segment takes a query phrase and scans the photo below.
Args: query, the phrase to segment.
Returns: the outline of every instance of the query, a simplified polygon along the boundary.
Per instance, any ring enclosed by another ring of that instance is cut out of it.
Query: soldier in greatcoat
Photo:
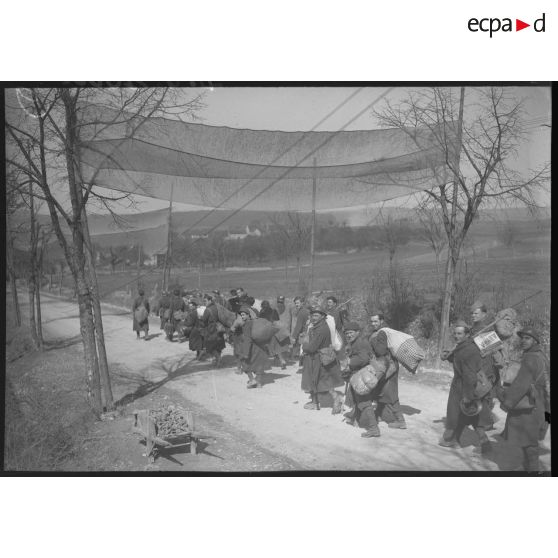
[[[253,339],[252,332],[253,321],[251,317],[250,309],[247,305],[240,308],[240,316],[242,320],[242,333],[239,339],[239,353],[242,369],[248,376],[247,389],[263,388],[263,382],[264,372],[268,364],[269,355],[267,351],[266,344],[258,342]]]
[[[291,347],[292,345],[291,354],[292,358],[300,358],[300,335],[305,333],[307,324],[309,317],[309,309],[305,306],[303,297],[297,296],[294,300],[292,327],[291,338]]]
[[[330,364],[323,364],[319,349],[325,349],[331,347],[331,333],[325,319],[326,313],[319,307],[311,307],[310,314],[311,326],[304,338],[301,346],[303,353],[303,368],[301,386],[304,391],[310,394],[311,401],[304,405],[305,410],[320,410],[319,394],[330,393],[333,401],[332,414],[339,414],[342,410],[342,397],[336,392],[335,388],[343,385],[339,363],[336,358]]]
[[[491,451],[490,443],[486,434],[486,429],[491,426],[492,420],[488,397],[478,400],[475,395],[475,389],[478,379],[478,374],[482,367],[482,359],[480,351],[470,335],[470,328],[465,322],[459,321],[454,324],[453,334],[456,346],[450,355],[444,355],[449,361],[453,363],[454,375],[450,388],[447,406],[445,430],[439,444],[444,447],[457,447],[462,432],[467,425],[472,425],[479,438],[481,453],[485,454]],[[466,407],[473,405],[480,405],[480,411],[473,415],[465,414],[462,409],[461,402]]]
[[[350,426],[357,422],[358,426],[366,430],[360,435],[363,437],[380,437],[380,432],[374,410],[374,389],[371,393],[363,395],[357,394],[349,383],[345,403],[348,407],[353,407],[352,411],[345,414],[346,421]],[[372,353],[372,348],[364,335],[362,334],[360,326],[357,322],[348,322],[345,327],[345,336],[347,342],[345,348],[347,358],[346,363],[346,367],[342,373],[343,379],[348,382],[353,373],[368,365],[370,361]]]
[[[138,295],[134,300],[132,309],[133,317],[133,331],[135,331],[137,335],[137,339],[140,339],[140,332],[143,331],[144,333],[144,339],[147,338],[149,329],[148,315],[150,311],[149,301],[146,296],[143,289],[139,289]],[[145,319],[139,322],[136,317],[136,310],[141,307],[144,307],[146,310],[146,314]]]
[[[168,308],[170,316],[166,321],[164,329],[168,340],[172,342],[174,332],[178,330],[181,320],[175,317],[176,312],[186,312],[186,304],[181,296],[181,292],[179,288],[175,288],[168,304]]]
[[[539,470],[539,453],[538,442],[544,438],[550,418],[550,385],[549,362],[540,345],[540,334],[534,328],[525,328],[517,334],[521,337],[521,346],[523,350],[521,365],[516,377],[508,387],[499,387],[497,395],[507,415],[503,438],[511,444],[522,448],[525,471],[534,472]]]
[[[386,376],[381,379],[374,391],[375,397],[377,401],[376,416],[386,419],[389,428],[406,429],[406,422],[400,406],[398,391],[399,367],[399,363],[391,354],[388,345],[386,333],[380,329],[386,326],[383,314],[378,311],[370,316],[370,322],[372,333],[369,340],[374,356],[378,358],[386,358],[389,363],[388,370],[396,370],[388,377]]]
[[[475,301],[471,307],[471,321],[472,319],[470,334],[473,339],[479,332],[487,333],[494,330],[494,326],[490,326],[490,319],[489,319],[486,305],[481,301]],[[500,379],[498,363],[500,358],[500,353],[498,352],[495,354],[488,354],[482,358],[482,369],[487,378],[493,386],[497,385]],[[490,411],[494,408],[494,399],[495,395],[494,387],[486,397]],[[487,425],[487,430],[493,429],[493,424],[496,418],[492,413],[490,416],[492,422]]]
[[[224,337],[225,327],[220,323],[219,319],[218,310],[213,298],[211,295],[204,295],[204,301],[206,308],[200,321],[202,325],[204,333],[204,347],[207,354],[213,357],[213,364],[219,366],[221,362],[221,353],[225,348],[226,345]]]

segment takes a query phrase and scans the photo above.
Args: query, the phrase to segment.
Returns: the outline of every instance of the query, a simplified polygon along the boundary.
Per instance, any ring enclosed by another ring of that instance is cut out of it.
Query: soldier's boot
[[[317,394],[312,392],[311,397],[311,401],[307,403],[304,405],[304,409],[309,410],[320,410],[320,407]]]
[[[360,436],[366,438],[376,437],[380,437],[381,433],[377,423],[373,407],[370,405],[362,409],[359,421],[359,426],[366,429]]]
[[[525,470],[529,472],[536,472],[540,470],[539,461],[539,453],[538,446],[529,446],[521,448],[523,449],[525,465]]]
[[[343,408],[343,397],[333,389],[334,390],[330,390],[330,394],[332,395],[333,403],[332,410],[332,414],[339,414],[342,412]]]
[[[450,429],[446,429],[443,434],[438,444],[443,447],[447,447],[454,448],[458,446],[457,442],[455,438],[455,431]]]
[[[475,430],[479,438],[480,445],[479,449],[475,450],[475,453],[479,453],[482,455],[486,455],[490,453],[492,449],[491,444],[489,440],[484,427],[476,427]]]
[[[398,411],[392,410],[395,420],[392,422],[388,423],[388,427],[390,428],[401,429],[406,429],[407,427],[405,419],[403,414],[399,409]]]

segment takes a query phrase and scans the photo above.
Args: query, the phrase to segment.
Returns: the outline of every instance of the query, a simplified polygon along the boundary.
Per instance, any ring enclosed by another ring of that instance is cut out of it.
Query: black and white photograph
[[[37,83],[4,88],[5,194],[5,376],[4,471],[65,473],[304,474],[331,472],[551,475],[550,388],[551,87],[547,82],[355,83],[113,82]]]

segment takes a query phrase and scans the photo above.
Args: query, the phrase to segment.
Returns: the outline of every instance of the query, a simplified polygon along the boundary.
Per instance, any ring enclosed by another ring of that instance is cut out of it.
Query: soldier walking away
[[[387,370],[395,370],[389,377],[385,376],[379,381],[374,391],[374,396],[377,402],[376,413],[377,418],[383,418],[388,424],[388,428],[407,429],[405,418],[401,410],[398,393],[398,381],[399,363],[391,354],[388,345],[386,333],[380,329],[387,326],[384,320],[384,314],[377,312],[370,316],[370,322],[372,333],[369,340],[374,356],[378,358],[386,358],[389,364]]]
[[[173,294],[170,299],[168,308],[166,309],[165,313],[168,317],[165,324],[165,332],[168,341],[172,341],[174,333],[178,328],[182,320],[178,317],[176,313],[184,313],[186,310],[186,304],[181,296],[181,292],[179,288],[173,289]]]
[[[463,321],[459,321],[454,324],[453,333],[454,339],[457,344],[452,353],[446,352],[441,357],[453,363],[454,374],[449,393],[447,406],[445,430],[439,444],[444,447],[457,447],[461,434],[467,425],[472,425],[479,438],[482,455],[491,452],[491,446],[485,431],[492,423],[488,397],[480,399],[475,396],[475,390],[478,379],[478,375],[482,368],[482,359],[480,351],[470,335],[470,327]]]
[[[345,404],[353,409],[345,415],[346,422],[350,425],[358,424],[358,426],[366,430],[360,435],[367,438],[380,436],[380,430],[378,426],[373,404],[375,394],[374,391],[365,395],[360,395],[348,384]],[[348,322],[345,327],[345,334],[347,343],[345,349],[347,355],[346,368],[342,372],[343,379],[347,382],[349,381],[353,373],[368,365],[371,359],[372,349],[369,343],[365,337],[361,332],[361,326],[356,322]]]
[[[334,388],[344,385],[339,364],[336,357],[335,352],[331,346],[331,333],[325,319],[327,313],[319,307],[312,307],[310,311],[311,326],[304,338],[301,346],[303,353],[303,368],[301,386],[304,391],[310,394],[311,401],[304,405],[305,410],[320,410],[319,394],[330,393],[333,401],[332,415],[342,412],[342,398]]]
[[[242,368],[246,373],[248,377],[247,388],[250,389],[263,387],[263,383],[264,371],[267,365],[269,356],[265,345],[255,341],[252,336],[252,331],[253,321],[250,316],[250,308],[244,305],[240,310],[240,316],[243,322],[242,329],[242,334],[239,340],[240,344],[239,351],[240,360],[242,364]]]
[[[213,364],[219,368],[221,361],[221,353],[225,348],[226,344],[224,339],[225,327],[219,320],[218,309],[212,296],[207,293],[204,297],[204,301],[206,308],[202,317],[201,321],[204,331],[204,347],[207,354],[213,358]]]
[[[497,395],[503,408],[507,413],[505,428],[502,437],[509,443],[521,448],[523,453],[523,464],[526,471],[531,472],[539,472],[539,450],[538,443],[544,439],[550,420],[550,383],[549,362],[540,345],[540,333],[532,328],[525,328],[517,333],[521,339],[522,354],[521,365],[516,376],[507,387],[498,386]]]
[[[148,318],[150,310],[149,302],[145,294],[143,289],[139,289],[138,294],[133,303],[132,311],[133,315],[133,331],[136,332],[138,341],[140,338],[140,332],[144,331],[144,339],[148,338],[149,325]]]
[[[278,334],[275,334],[271,339],[268,346],[270,356],[278,359],[282,370],[286,370],[286,362],[283,356],[283,352],[289,349],[290,336],[285,334],[286,336],[279,339]],[[263,300],[261,304],[261,310],[259,314],[259,317],[267,320],[275,325],[280,326],[278,310],[271,307],[269,301]]]
[[[189,303],[189,309],[185,321],[185,325],[189,340],[189,350],[194,351],[198,360],[202,352],[203,346],[203,338],[200,332],[199,318],[197,310],[198,304],[192,300]]]
[[[300,335],[305,333],[307,324],[309,317],[309,310],[305,307],[303,297],[297,296],[294,300],[293,319],[292,323],[293,327],[291,335],[291,357],[297,360],[300,356]]]
[[[170,317],[170,296],[168,291],[163,291],[159,305],[159,316],[161,321],[160,328],[162,330],[164,330],[166,324]]]

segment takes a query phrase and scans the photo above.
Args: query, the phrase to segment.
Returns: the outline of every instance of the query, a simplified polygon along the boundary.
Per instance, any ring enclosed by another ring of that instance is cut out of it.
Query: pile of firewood
[[[185,411],[178,406],[172,405],[167,405],[169,406],[150,410],[150,416],[155,422],[156,430],[159,437],[164,437],[182,434],[189,432],[191,428],[185,416]]]

